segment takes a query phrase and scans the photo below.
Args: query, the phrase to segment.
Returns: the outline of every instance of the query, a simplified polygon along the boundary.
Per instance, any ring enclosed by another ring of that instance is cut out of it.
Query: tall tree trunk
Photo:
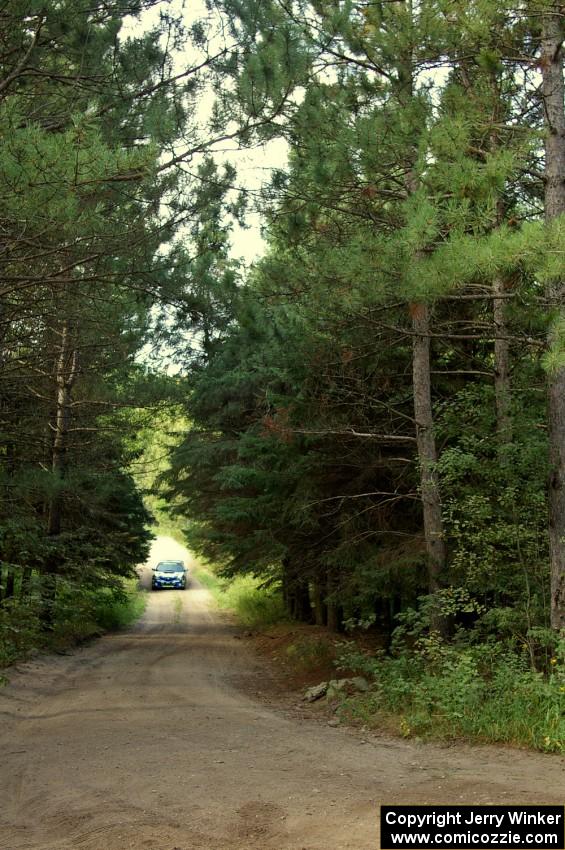
[[[63,480],[65,473],[65,460],[67,445],[67,439],[71,407],[71,394],[77,372],[77,349],[72,349],[68,324],[65,322],[62,329],[60,353],[56,364],[56,410],[52,451],[52,471],[57,482]],[[60,533],[61,527],[61,500],[57,491],[49,504],[48,527],[48,535],[56,535]]]
[[[72,346],[68,321],[64,322],[61,334],[61,343],[55,369],[56,395],[55,422],[51,427],[54,433],[53,437],[51,466],[55,482],[55,490],[48,505],[47,532],[51,538],[60,534],[61,528],[62,501],[58,486],[65,476],[67,440],[71,409],[71,392],[76,379],[78,365],[77,360],[77,351]],[[53,611],[56,595],[57,570],[59,566],[56,556],[51,556],[44,567],[42,585],[42,607],[41,618],[44,629],[51,629],[53,624]]]
[[[291,602],[289,589],[290,577],[289,579],[290,560],[287,555],[281,559],[281,585],[284,608],[289,615],[291,615]]]
[[[548,225],[565,212],[565,91],[563,71],[563,51],[565,3],[553,2],[544,16],[541,64],[543,81],[542,85],[546,127],[545,157],[545,218]],[[548,375],[550,485],[549,490],[549,529],[551,576],[551,625],[556,630],[565,629],[565,365],[558,364]],[[558,337],[561,333],[559,325],[565,317],[565,275],[548,281],[546,293],[551,309],[557,312],[556,320],[549,329],[549,346],[561,347]]]
[[[23,599],[27,599],[31,594],[32,581],[33,571],[31,567],[27,566],[23,568],[20,592],[20,597]]]
[[[315,622],[316,625],[321,626],[325,625],[327,621],[327,613],[326,606],[324,602],[322,589],[319,578],[312,585],[312,594]]]
[[[12,567],[8,567],[7,572],[5,576],[4,599],[9,599],[14,597],[15,591],[15,575],[14,571]]]
[[[512,424],[510,412],[511,396],[510,369],[510,354],[506,316],[505,294],[506,290],[506,280],[501,276],[497,276],[493,283],[493,315],[495,332],[494,347],[496,424],[498,438],[501,443],[509,443],[512,438]]]
[[[328,598],[327,603],[327,628],[332,632],[339,632],[339,616],[338,607],[336,602],[334,598]]]
[[[416,433],[425,544],[427,557],[428,583],[429,592],[433,594],[441,587],[447,565],[447,550],[445,542],[439,476],[437,469],[437,451],[434,430],[431,378],[430,323],[430,306],[423,302],[410,303],[413,338],[412,368],[413,376],[414,416],[416,427]],[[431,627],[444,633],[446,627],[439,611],[435,607],[432,611]]]
[[[15,572],[13,567],[7,565],[4,569],[4,580],[2,584],[2,570],[0,567],[0,600],[13,598],[15,594]],[[4,464],[7,477],[11,479],[14,477],[16,469],[16,452],[14,443],[11,438],[5,444],[5,460]],[[12,558],[4,550],[4,557]],[[7,404],[2,404],[2,406],[7,408]],[[7,490],[10,489],[8,484]],[[9,500],[12,497],[8,496]]]
[[[439,480],[437,469],[437,454],[434,430],[431,387],[430,350],[430,310],[427,304],[419,302],[411,305],[410,309],[413,333],[413,377],[414,409],[418,455],[420,470],[420,484],[423,513],[424,532],[428,565],[428,582],[430,594],[440,589],[447,562],[447,555],[444,535]],[[441,624],[439,614],[434,616],[433,627],[440,628]]]
[[[414,412],[419,469],[425,543],[427,556],[428,582],[429,593],[434,593],[440,588],[447,564],[447,552],[445,543],[434,428],[431,385],[430,336],[430,308],[426,302],[416,302],[409,305],[413,335],[412,369],[413,375]],[[405,105],[410,109],[415,91],[414,46],[411,46],[398,64],[400,85],[398,99],[401,106]],[[413,139],[407,141],[412,147],[405,178],[405,187],[408,196],[416,194],[420,187],[420,181],[417,173],[418,149],[417,141],[421,128],[413,126]],[[431,627],[444,633],[446,627],[439,611],[434,605],[431,621]],[[413,21],[414,13],[412,0],[406,0],[406,10]],[[421,252],[417,251],[414,257],[415,263],[421,258]]]
[[[500,445],[509,444],[512,439],[510,362],[510,349],[505,296],[507,291],[508,281],[504,275],[496,274],[493,283],[494,362],[495,376],[495,396],[497,436]],[[503,113],[500,84],[497,73],[492,73],[491,80],[494,109],[492,120],[498,124],[503,122]],[[502,195],[497,200],[496,228],[500,228],[507,217],[505,204]],[[490,138],[490,150],[494,155],[501,149],[501,143],[498,131],[493,127]]]
[[[326,620],[327,628],[333,632],[338,632],[342,624],[342,608],[338,601],[338,585],[337,576],[331,568],[327,575],[327,586],[326,607],[327,611]]]
[[[303,579],[296,578],[295,595],[295,617],[299,622],[312,623],[313,619],[311,602],[308,582]]]

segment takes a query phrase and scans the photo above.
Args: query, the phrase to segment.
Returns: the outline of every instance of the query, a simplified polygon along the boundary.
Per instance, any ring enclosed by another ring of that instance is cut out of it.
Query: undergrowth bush
[[[405,736],[417,735],[447,738],[462,737],[484,741],[509,743],[530,746],[544,751],[561,752],[565,750],[565,668],[563,664],[563,650],[553,658],[549,675],[529,669],[526,657],[521,657],[502,649],[497,653],[490,644],[465,648],[443,645],[433,659],[418,650],[404,650],[395,656],[378,655],[370,657],[350,643],[343,644],[338,663],[340,667],[357,670],[370,678],[374,685],[367,694],[344,700],[343,714],[369,722],[376,722],[386,718]]]
[[[95,599],[93,610],[94,619],[98,626],[105,631],[115,631],[126,628],[136,621],[144,612],[147,600],[146,594],[138,588],[138,584],[136,580],[125,581],[124,593],[116,594],[106,589],[98,593]]]
[[[24,607],[11,604],[11,600],[7,600],[0,607],[0,667],[5,667],[31,652],[40,644],[41,640],[38,617],[37,606],[32,603]]]
[[[334,642],[330,641],[327,637],[312,637],[304,635],[286,648],[286,653],[294,668],[302,672],[317,670],[324,667],[330,667],[335,661],[335,647]]]
[[[128,626],[142,614],[146,603],[145,593],[139,589],[137,579],[122,580],[111,588],[83,588],[60,582],[56,603],[54,639],[55,643],[68,641],[73,642],[84,640],[106,631],[115,631]]]
[[[240,622],[244,625],[254,628],[267,627],[283,621],[287,618],[284,607],[282,595],[278,589],[262,587],[258,580],[250,576],[241,576],[232,580],[222,579],[203,567],[196,570],[198,580],[211,592],[220,607],[234,612]]]
[[[46,632],[41,629],[38,598],[31,597],[26,604],[11,605],[9,599],[0,606],[0,667],[7,666],[39,649],[60,648],[74,644],[108,631],[115,631],[129,626],[142,614],[146,603],[146,594],[139,590],[137,580],[132,579],[121,582],[112,588],[91,589],[59,580],[54,619],[55,626],[52,632]]]

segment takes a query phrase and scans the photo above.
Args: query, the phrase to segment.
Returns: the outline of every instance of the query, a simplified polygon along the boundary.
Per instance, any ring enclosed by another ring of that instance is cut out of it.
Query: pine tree
[[[3,47],[0,57],[0,122],[3,138],[0,169],[6,188],[0,204],[3,249],[0,261],[0,384],[3,460],[1,522],[3,567],[0,571],[0,595],[34,606],[38,573],[42,573],[43,621],[50,628],[56,619],[57,587],[111,585],[114,577],[128,575],[147,550],[148,518],[127,468],[140,451],[133,438],[143,416],[130,410],[161,401],[163,389],[134,364],[151,331],[151,310],[176,281],[176,300],[184,298],[174,268],[179,255],[166,247],[192,208],[189,179],[176,173],[175,165],[210,142],[192,121],[200,73],[215,60],[207,54],[178,74],[162,35],[167,28],[171,46],[182,42],[182,22],[164,13],[154,30],[129,39],[122,36],[124,20],[156,3],[117,0],[111,3],[13,3],[0,17]],[[186,149],[177,153],[181,136]]]
[[[547,3],[542,8],[542,34],[540,62],[543,82],[543,102],[546,130],[545,153],[545,219],[548,229],[560,225],[565,209],[565,90],[563,68],[564,54],[563,3]],[[550,484],[549,493],[549,527],[551,570],[551,624],[558,632],[565,627],[565,395],[565,368],[558,357],[556,363],[551,366],[548,378],[549,408],[548,414],[549,432]],[[549,333],[549,346],[554,350],[561,350],[562,317],[565,295],[563,276],[558,274],[549,278],[546,289],[547,300],[554,314]]]

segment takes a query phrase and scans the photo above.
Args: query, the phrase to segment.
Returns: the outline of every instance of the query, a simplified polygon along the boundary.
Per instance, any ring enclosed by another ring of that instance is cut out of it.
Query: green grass
[[[565,748],[565,669],[556,662],[549,677],[528,669],[527,660],[502,652],[485,665],[480,647],[446,650],[439,663],[430,666],[420,656],[406,652],[396,657],[370,658],[348,647],[343,654],[341,663],[367,676],[374,683],[368,693],[344,700],[341,710],[344,716],[375,726],[384,725],[407,737],[415,736],[446,739],[462,738],[474,741],[520,745],[548,752],[563,752]]]
[[[220,578],[204,567],[198,566],[194,571],[196,577],[200,583],[210,591],[219,607],[223,609],[233,611],[240,623],[251,628],[265,628],[287,619],[284,608],[282,596],[278,590],[261,588],[257,579],[250,576],[238,577],[230,581]]]
[[[0,608],[0,668],[7,666],[26,656],[40,645],[41,637],[39,626],[37,605],[32,602],[24,606],[18,606],[5,602]]]
[[[123,587],[117,590],[103,589],[93,590],[60,582],[55,609],[55,627],[48,635],[40,629],[38,600],[32,600],[20,605],[4,605],[0,607],[0,667],[8,666],[38,650],[62,650],[108,631],[118,631],[129,627],[143,614],[146,604],[146,592],[139,589],[137,579],[123,581]]]
[[[147,602],[147,595],[145,591],[139,588],[137,580],[133,579],[124,582],[124,594],[117,597],[108,591],[100,591],[97,596],[93,612],[95,624],[105,631],[118,631],[128,627],[141,617],[145,610]]]
[[[286,655],[295,670],[304,673],[326,667],[331,669],[335,661],[335,656],[336,652],[334,644],[327,636],[321,637],[312,637],[305,635],[287,646],[285,650]]]
[[[222,595],[222,589],[225,584],[225,582],[209,570],[201,565],[194,565],[192,572],[200,584],[201,584],[212,593],[217,603],[220,604],[220,598]]]

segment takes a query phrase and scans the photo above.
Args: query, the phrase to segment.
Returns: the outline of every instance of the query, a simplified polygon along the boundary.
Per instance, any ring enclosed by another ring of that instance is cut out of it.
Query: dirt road
[[[377,805],[381,802],[562,803],[565,786],[564,761],[555,757],[491,748],[445,748],[383,738],[364,740],[359,733],[303,719],[248,695],[262,688],[267,673],[234,635],[234,627],[214,610],[207,592],[195,584],[186,591],[152,593],[144,618],[128,633],[106,637],[68,656],[40,659],[20,666],[0,693],[0,849],[5,850],[144,850],[374,850],[377,846]],[[157,543],[151,558],[179,556],[179,545],[163,537]]]

